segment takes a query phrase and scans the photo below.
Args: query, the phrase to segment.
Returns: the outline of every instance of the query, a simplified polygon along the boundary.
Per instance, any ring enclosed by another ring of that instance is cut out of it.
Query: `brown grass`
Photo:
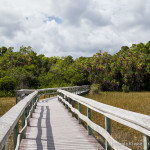
[[[3,115],[11,108],[16,104],[16,98],[14,97],[4,97],[0,98],[0,117]]]
[[[99,102],[100,102],[117,107],[128,110],[144,114],[149,115],[150,115],[150,92],[132,92],[128,93],[118,92],[103,92],[100,94],[95,94],[93,95],[89,94],[85,96],[92,99],[93,99]],[[112,135],[116,140],[125,145],[133,149],[138,150],[144,149],[143,148],[143,134],[133,129],[120,124],[114,121],[112,121]],[[104,116],[93,111],[92,112],[92,121],[96,123],[104,128],[105,126],[104,124],[105,120]],[[101,138],[98,134],[94,132],[94,133],[99,140],[101,140]],[[104,143],[104,141],[100,141],[103,143]]]
[[[89,94],[85,96],[87,97],[95,100],[99,102],[100,102],[117,107],[128,110],[144,114],[149,115],[150,115],[150,92],[132,92],[128,93],[118,92],[103,92],[100,94],[91,95]]]

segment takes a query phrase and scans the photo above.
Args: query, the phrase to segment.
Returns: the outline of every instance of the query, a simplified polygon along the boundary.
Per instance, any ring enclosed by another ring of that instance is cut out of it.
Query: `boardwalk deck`
[[[68,112],[57,99],[55,96],[54,98],[46,99],[42,101],[38,102],[38,103],[37,107],[30,120],[30,125],[27,129],[26,135],[26,139],[23,139],[21,142],[20,149],[23,150],[36,150],[34,149],[41,150],[104,150],[101,145],[97,142],[93,136],[89,136],[86,131],[84,127],[81,126],[83,125],[79,125],[77,120],[70,115],[72,114]]]

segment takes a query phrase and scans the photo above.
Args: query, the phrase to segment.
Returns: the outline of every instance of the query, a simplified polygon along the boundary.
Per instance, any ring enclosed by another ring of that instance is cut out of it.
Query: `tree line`
[[[137,44],[134,44],[130,47],[126,46],[122,46],[120,51],[113,55],[106,52],[102,53],[101,50],[95,54],[91,57],[80,57],[74,60],[72,56],[60,57],[47,57],[41,54],[39,55],[30,47],[21,46],[18,52],[15,52],[13,47],[8,48],[4,46],[0,48],[0,96],[12,96],[15,94],[15,90],[18,89],[28,88],[33,89],[51,87],[58,87],[80,85],[89,84],[98,85],[98,88],[103,91],[120,91],[124,88],[127,88],[132,91],[150,90],[150,41],[145,44],[141,43]]]

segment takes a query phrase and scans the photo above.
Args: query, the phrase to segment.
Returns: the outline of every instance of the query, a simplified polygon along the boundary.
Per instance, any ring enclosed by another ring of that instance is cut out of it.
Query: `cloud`
[[[28,46],[30,45],[38,54],[44,53],[47,56],[62,56],[73,55],[74,58],[82,56],[91,56],[99,50],[106,51],[112,54],[116,53],[120,48],[121,46],[126,45],[131,46],[132,43],[136,43],[141,42],[145,43],[149,41],[150,29],[150,20],[148,19],[150,14],[150,0],[119,0],[121,1],[115,0],[100,1],[98,0],[76,0],[74,3],[70,0],[64,0],[63,2],[60,0],[31,0],[22,1],[16,0],[0,0],[0,47],[4,45],[7,46],[14,46],[17,51],[21,45]]]
[[[19,20],[20,16],[19,13],[14,12],[14,13],[7,11],[3,9],[2,11],[1,9],[0,16],[0,34],[1,36],[5,36],[7,38],[13,38],[16,34],[17,32],[21,30],[22,32],[23,30],[24,29],[20,26],[23,26],[21,25],[22,23],[20,19]]]

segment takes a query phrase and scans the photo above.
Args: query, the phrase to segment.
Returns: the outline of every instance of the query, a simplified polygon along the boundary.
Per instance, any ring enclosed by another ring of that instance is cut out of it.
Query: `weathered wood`
[[[15,150],[15,149],[17,142],[17,138],[19,131],[19,122],[18,122],[15,127],[14,130],[14,139],[13,137],[14,143],[14,150]]]
[[[91,121],[91,109],[87,108],[87,116]],[[88,135],[91,135],[92,134],[92,130],[90,126],[87,125]]]
[[[19,120],[19,119],[22,115],[25,109],[30,103],[32,100],[38,93],[37,91],[36,91],[32,93],[26,97],[21,101],[18,103],[13,107],[5,114],[0,118],[0,127],[1,125],[0,132],[0,148],[1,150],[4,146],[7,140],[14,129]]]
[[[27,150],[31,149],[44,150],[58,150],[81,150],[79,149],[86,150],[104,150],[102,147],[96,140],[93,136],[88,136],[87,132],[83,126],[79,125],[76,119],[72,117],[70,113],[67,112],[59,101],[57,101],[57,98],[51,98],[39,102],[35,111],[35,113],[33,113],[33,118],[30,119],[30,127],[27,128],[26,137],[26,139],[21,140],[20,150]]]
[[[150,146],[150,137],[148,137],[148,136],[144,134],[143,137],[143,142],[144,150],[149,150]]]
[[[77,102],[82,104],[87,107],[113,120],[130,127],[143,133],[146,135],[150,136],[150,116],[134,112],[130,111],[129,111],[115,107],[98,102],[95,101],[91,99],[82,97],[72,93],[70,93],[66,91],[62,90],[58,90],[58,92],[61,92],[67,96],[71,98]]]
[[[81,105],[82,104],[78,103],[78,111],[81,112]],[[79,116],[78,117],[78,123],[81,124],[81,120]]]
[[[6,150],[6,147],[5,144],[2,150]]]
[[[105,117],[105,128],[108,133],[111,134],[111,120],[107,117]],[[111,150],[111,147],[107,141],[106,139],[105,141],[105,150]]]
[[[24,111],[22,115],[22,129],[24,127],[25,123],[25,115],[26,111]],[[25,108],[25,110],[26,110],[26,109]]]
[[[74,108],[74,100],[71,99],[71,103],[73,108]],[[72,110],[72,117],[74,117],[74,112]]]
[[[12,132],[16,125],[20,117],[22,116],[23,120],[22,121],[22,127],[24,124],[24,115],[27,116],[29,113],[29,108],[31,108],[32,106],[31,116],[33,111],[34,113],[34,109],[36,109],[36,105],[35,100],[37,99],[36,95],[37,97],[38,92],[45,92],[45,96],[48,95],[50,93],[46,93],[47,92],[52,90],[53,91],[51,94],[53,95],[57,93],[58,92],[54,92],[55,91],[58,89],[70,89],[70,87],[63,87],[61,88],[55,88],[39,89],[35,91],[36,90],[31,90],[27,89],[19,90],[16,92],[16,103],[17,103],[10,111],[0,118],[0,126],[1,124],[0,133],[0,150],[3,148],[8,138]],[[26,111],[25,114],[22,113],[24,112],[27,107],[27,113]],[[76,86],[74,86],[78,88],[80,87]],[[32,107],[34,102],[34,107]],[[21,100],[20,102],[18,101]],[[27,95],[29,96],[26,96]],[[26,98],[23,98],[24,97]],[[33,99],[34,98],[36,99]]]
[[[67,103],[68,105],[74,113],[76,113],[81,119],[87,123],[87,125],[88,125],[94,130],[104,137],[109,143],[113,149],[118,150],[131,150],[131,149],[121,144],[114,139],[113,138],[106,130],[94,123],[86,116],[82,114],[76,109],[71,106],[73,105],[68,104],[65,100],[60,97],[61,98],[63,102]]]

